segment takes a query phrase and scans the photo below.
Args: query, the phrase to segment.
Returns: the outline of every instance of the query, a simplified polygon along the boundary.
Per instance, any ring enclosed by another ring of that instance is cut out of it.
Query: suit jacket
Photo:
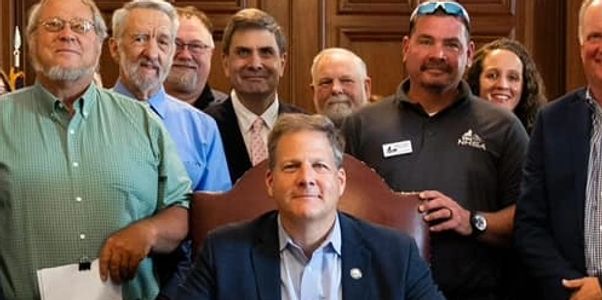
[[[581,89],[571,93],[549,104],[539,112],[530,143],[524,171],[521,196],[518,202],[515,220],[515,243],[523,259],[536,279],[545,299],[569,299],[569,292],[561,285],[561,279],[572,279],[586,276],[584,245],[584,208],[590,146],[590,134],[592,127],[591,110],[585,99],[585,90]]]
[[[203,251],[184,285],[180,287],[177,300],[208,299],[222,299],[271,300],[280,299],[280,263],[277,220],[277,212],[271,211],[249,223],[237,224],[223,227],[210,234],[204,244]],[[343,299],[380,299],[423,299],[434,300],[443,298],[434,283],[427,265],[420,257],[413,239],[395,231],[366,223],[343,213],[339,213],[342,243],[342,273],[341,279]],[[354,279],[349,275],[352,268],[361,269],[363,276],[359,279]]]
[[[224,102],[209,107],[204,111],[214,118],[220,131],[232,183],[234,184],[245,172],[253,166],[245,145],[243,136],[241,132],[233,106],[232,100],[229,96]],[[279,114],[288,113],[303,112],[301,109],[281,101],[279,104]]]

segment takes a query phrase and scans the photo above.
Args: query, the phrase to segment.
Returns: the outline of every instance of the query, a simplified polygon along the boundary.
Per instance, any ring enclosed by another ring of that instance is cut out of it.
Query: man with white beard
[[[113,35],[109,42],[112,57],[119,65],[119,77],[114,89],[117,92],[143,102],[160,118],[176,144],[180,157],[192,181],[193,191],[226,191],[232,186],[221,139],[215,120],[188,104],[169,96],[162,86],[171,65],[175,49],[175,39],[179,23],[175,8],[167,2],[160,0],[130,1],[115,12],[112,17]],[[159,265],[159,273],[163,294],[169,297],[171,291],[184,276],[190,266],[190,245],[188,240],[174,253],[168,257],[161,257],[156,260]]]
[[[64,270],[98,266],[101,280],[120,284],[124,300],[139,299],[155,299],[159,291],[153,261],[147,257],[152,253],[167,253],[175,249],[187,235],[190,182],[169,134],[156,116],[144,106],[116,93],[98,87],[92,82],[94,72],[97,68],[107,30],[102,14],[92,0],[42,0],[32,6],[27,27],[28,54],[36,75],[35,84],[0,97],[0,287],[6,300],[44,298],[44,291],[37,284],[53,276],[47,274],[59,267]],[[70,286],[70,292],[83,288],[72,284],[71,276],[61,276],[59,284],[49,284],[57,291],[56,285]]]
[[[311,68],[312,82],[311,87],[314,94],[313,99],[315,108],[318,113],[325,115],[331,119],[338,127],[343,119],[343,118],[367,104],[371,93],[371,79],[367,75],[367,70],[365,62],[358,56],[354,53],[346,49],[340,48],[328,48],[323,50],[315,57]]]
[[[204,13],[193,6],[181,7],[176,8],[179,18],[180,24],[176,38],[176,50],[174,56],[174,60],[169,74],[164,84],[167,93],[194,106],[198,109],[203,110],[209,106],[223,102],[229,96],[222,92],[211,88],[208,83],[208,78],[211,68],[211,62],[213,51],[215,47],[211,32],[212,25],[209,19]]]

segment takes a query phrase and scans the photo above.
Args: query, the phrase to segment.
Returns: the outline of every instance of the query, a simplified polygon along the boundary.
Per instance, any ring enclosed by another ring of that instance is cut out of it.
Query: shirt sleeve
[[[499,193],[498,198],[502,208],[515,203],[520,195],[520,187],[522,176],[522,168],[526,155],[528,146],[529,138],[524,127],[516,118],[505,134],[504,145],[504,149],[502,153],[498,167],[498,171]]]
[[[159,161],[158,170],[159,176],[157,201],[158,201],[157,209],[162,209],[174,205],[182,206],[188,209],[191,196],[191,181],[181,160],[180,159],[174,143],[166,129],[155,116],[149,114],[152,122],[155,128],[156,136],[153,140],[157,152]]]
[[[230,190],[232,185],[229,172],[228,166],[220,133],[216,123],[212,118],[208,118],[208,121],[204,123],[204,130],[207,137],[205,162],[206,168],[199,181],[194,187],[194,191],[207,191],[222,192]]]

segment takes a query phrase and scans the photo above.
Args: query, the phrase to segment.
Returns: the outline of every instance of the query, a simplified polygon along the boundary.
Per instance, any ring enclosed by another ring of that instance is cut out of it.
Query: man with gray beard
[[[146,257],[151,253],[167,253],[174,250],[187,235],[190,182],[169,135],[159,120],[144,106],[116,93],[98,88],[92,81],[107,31],[102,15],[92,0],[44,0],[32,6],[27,28],[28,48],[37,79],[34,85],[0,97],[0,209],[0,285],[6,299],[39,299],[45,295],[38,287],[37,272],[49,268],[98,266],[100,274],[90,274],[102,280],[120,284],[124,299],[155,299],[159,289],[152,260]],[[61,277],[61,285],[69,285],[68,279]],[[6,178],[11,184],[3,184]]]
[[[181,159],[192,182],[193,191],[226,191],[230,189],[231,183],[221,139],[216,123],[212,118],[188,104],[178,100],[167,94],[162,85],[171,66],[175,48],[175,38],[179,23],[175,8],[170,4],[161,0],[144,0],[127,2],[124,7],[115,11],[112,18],[113,34],[109,44],[112,57],[119,65],[119,77],[114,89],[117,92],[143,102],[160,118],[173,139]],[[188,240],[178,250],[167,257],[157,257],[162,294],[169,297],[171,292],[184,277],[191,263],[190,252],[190,244]]]
[[[367,75],[367,70],[365,62],[358,56],[354,53],[346,49],[340,48],[327,48],[318,53],[314,59],[311,69],[312,82],[311,87],[314,94],[313,99],[315,108],[318,113],[325,115],[331,119],[338,127],[344,118],[368,103],[371,92],[371,79]]]
[[[223,102],[229,96],[221,91],[214,90],[210,87],[207,80],[211,69],[211,62],[213,51],[215,47],[211,32],[212,25],[209,19],[203,12],[192,6],[177,8],[180,24],[176,38],[176,49],[174,57],[174,62],[164,85],[167,93],[194,106],[198,109],[203,110],[209,106]]]

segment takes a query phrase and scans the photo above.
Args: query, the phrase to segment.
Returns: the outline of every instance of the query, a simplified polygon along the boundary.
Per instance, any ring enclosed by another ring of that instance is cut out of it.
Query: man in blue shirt
[[[409,237],[398,232],[369,224],[346,214],[337,212],[337,205],[346,185],[346,174],[342,166],[343,144],[333,123],[323,115],[285,114],[279,118],[269,136],[268,143],[268,169],[266,180],[269,195],[276,203],[278,210],[269,212],[250,222],[220,228],[209,235],[196,265],[178,292],[177,300],[220,299],[389,299],[444,299],[432,279],[428,266],[420,257],[415,242]]]
[[[177,100],[166,93],[162,85],[167,75],[172,62],[175,49],[175,38],[179,22],[175,9],[168,3],[150,0],[128,3],[122,9],[115,12],[113,16],[113,36],[110,41],[111,55],[120,66],[119,78],[113,90],[141,101],[146,101],[150,107],[161,119],[174,140],[181,158],[193,183],[193,190],[224,191],[230,188],[231,184],[220,135],[215,122],[211,117]]]
[[[160,117],[175,143],[182,161],[191,179],[193,191],[226,191],[231,187],[231,183],[222,143],[216,123],[211,117],[189,105],[166,94],[163,84],[172,62],[175,49],[175,38],[179,23],[175,8],[167,2],[155,0],[146,0],[127,3],[113,14],[112,24],[113,28],[113,36],[110,40],[111,55],[119,65],[119,77],[114,90],[117,92],[146,103],[152,111]],[[182,280],[190,264],[189,242],[180,247],[183,257],[175,258],[176,254],[159,259],[159,274],[163,283],[168,280],[174,283],[162,284],[162,293],[169,294],[170,288],[175,288],[178,280]],[[173,270],[178,263],[180,271]],[[174,272],[174,277],[169,279]]]

